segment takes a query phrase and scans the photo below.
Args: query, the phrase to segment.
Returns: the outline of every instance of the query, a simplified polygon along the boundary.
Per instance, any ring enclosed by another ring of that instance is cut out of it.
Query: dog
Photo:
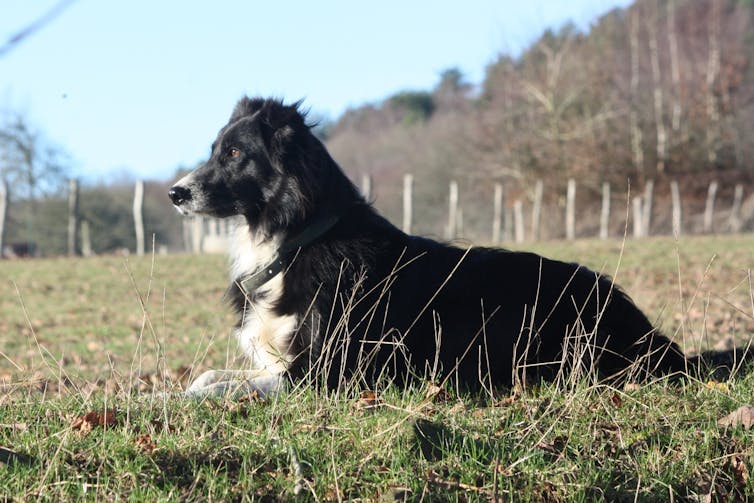
[[[331,389],[350,383],[368,387],[383,382],[404,386],[416,378],[455,383],[459,389],[480,390],[534,380],[552,380],[579,370],[599,380],[640,379],[685,372],[696,362],[686,358],[680,347],[658,331],[622,289],[609,278],[578,264],[552,260],[535,254],[482,247],[461,248],[405,233],[380,216],[339,167],[307,123],[300,103],[286,104],[280,100],[243,97],[213,143],[209,160],[169,188],[170,200],[181,213],[240,219],[230,249],[230,284],[227,295],[239,318],[235,333],[251,364],[248,370],[205,371],[185,392],[192,397],[240,392],[267,394],[307,378]]]

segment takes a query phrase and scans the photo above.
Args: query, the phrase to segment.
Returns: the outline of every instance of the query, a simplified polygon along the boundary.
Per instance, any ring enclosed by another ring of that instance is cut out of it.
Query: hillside
[[[517,59],[501,53],[488,67],[483,83],[468,83],[456,68],[444,71],[433,89],[409,90],[346,112],[328,128],[327,144],[336,159],[357,181],[364,175],[371,175],[378,207],[399,222],[401,178],[405,172],[415,174],[417,211],[426,220],[441,222],[446,207],[448,182],[454,178],[461,185],[462,205],[469,216],[490,214],[493,181],[504,183],[508,205],[515,197],[531,202],[535,181],[544,179],[551,204],[558,205],[568,177],[578,178],[581,199],[598,200],[602,181],[614,182],[614,192],[640,191],[646,180],[679,179],[685,194],[704,196],[709,179],[721,175],[726,181],[725,190],[731,193],[737,180],[749,185],[754,148],[745,132],[754,129],[754,72],[751,64],[754,2],[737,0],[639,0],[627,9],[616,9],[596,21],[587,34],[568,26],[545,33]],[[442,228],[427,225],[424,232],[439,233]]]

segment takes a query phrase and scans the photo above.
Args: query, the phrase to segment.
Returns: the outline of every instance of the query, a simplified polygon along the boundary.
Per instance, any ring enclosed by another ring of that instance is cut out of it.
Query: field
[[[678,385],[664,381],[622,388],[571,380],[519,390],[499,390],[479,396],[460,396],[427,382],[410,389],[348,389],[334,394],[304,386],[265,400],[199,402],[170,398],[155,392],[180,390],[191,377],[207,369],[243,366],[229,331],[233,321],[222,301],[226,278],[224,256],[182,256],[0,261],[0,499],[183,500],[344,500],[657,501],[742,501],[754,498],[754,485],[747,470],[754,462],[754,439],[747,425],[718,423],[737,408],[754,403],[754,377],[742,369],[724,383],[703,377]],[[615,276],[642,309],[689,352],[746,344],[754,330],[754,301],[750,272],[754,259],[754,235],[630,241],[545,242],[527,247],[562,260],[578,261]]]

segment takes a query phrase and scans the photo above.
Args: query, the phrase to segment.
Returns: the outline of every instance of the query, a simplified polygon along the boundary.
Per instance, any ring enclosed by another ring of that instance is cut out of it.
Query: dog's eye
[[[231,148],[229,151],[229,156],[232,158],[239,158],[241,155],[241,151],[237,148]]]

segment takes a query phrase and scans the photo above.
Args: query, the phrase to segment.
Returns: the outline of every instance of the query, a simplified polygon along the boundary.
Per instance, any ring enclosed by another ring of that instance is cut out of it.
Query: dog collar
[[[238,284],[243,293],[248,295],[253,293],[285,269],[291,256],[300,249],[310,244],[329,230],[338,222],[340,216],[335,214],[328,214],[316,219],[299,233],[284,241],[271,261],[249,274],[241,277]]]

